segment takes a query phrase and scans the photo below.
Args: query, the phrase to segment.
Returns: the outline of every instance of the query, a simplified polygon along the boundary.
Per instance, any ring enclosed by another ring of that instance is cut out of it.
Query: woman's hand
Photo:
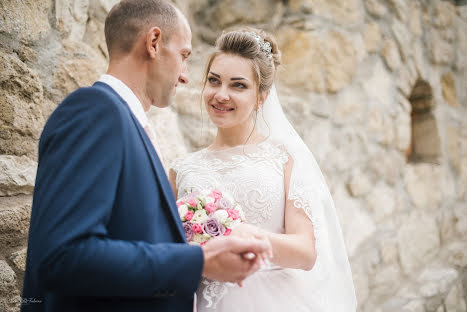
[[[264,241],[270,246],[269,251],[258,255],[260,258],[263,265],[266,265],[273,256],[271,244],[268,237],[268,232],[255,226],[248,224],[243,223],[236,226],[232,231],[231,236],[238,237],[244,239],[259,239]],[[245,255],[245,257],[251,257],[251,255]]]

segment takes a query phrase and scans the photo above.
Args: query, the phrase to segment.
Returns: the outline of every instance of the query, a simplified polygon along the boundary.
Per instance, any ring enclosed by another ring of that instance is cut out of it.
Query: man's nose
[[[187,73],[181,73],[179,77],[178,81],[183,84],[187,84],[189,81]]]
[[[187,84],[189,82],[188,75],[187,67],[185,64],[182,69],[182,71],[179,77],[178,81],[183,84]]]

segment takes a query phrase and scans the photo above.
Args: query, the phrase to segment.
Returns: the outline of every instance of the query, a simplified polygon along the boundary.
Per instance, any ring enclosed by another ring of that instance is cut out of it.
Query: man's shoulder
[[[116,92],[109,86],[101,82],[97,82],[93,85],[88,87],[83,87],[78,89],[71,93],[65,98],[63,102],[67,102],[77,100],[87,100],[94,101],[92,100],[106,101],[118,103],[122,102],[122,100]]]
[[[125,107],[125,103],[112,88],[102,83],[95,83],[93,86],[80,88],[68,95],[57,107],[49,117],[43,131],[49,133],[45,130],[55,130],[59,128],[63,128],[63,124],[72,125],[76,125],[87,126],[98,118],[100,124],[110,121],[114,123],[128,119],[129,109]]]

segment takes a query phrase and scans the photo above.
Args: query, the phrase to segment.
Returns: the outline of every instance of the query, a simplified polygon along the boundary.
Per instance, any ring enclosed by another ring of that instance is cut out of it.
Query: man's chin
[[[153,106],[160,108],[163,108],[171,106],[174,102],[174,98],[173,96],[169,96],[169,97],[159,100],[161,101],[155,102],[154,101]]]

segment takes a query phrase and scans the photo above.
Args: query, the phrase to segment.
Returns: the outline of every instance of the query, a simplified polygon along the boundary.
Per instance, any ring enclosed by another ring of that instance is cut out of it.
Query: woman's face
[[[211,65],[208,75],[203,95],[206,108],[211,119],[217,127],[221,128],[250,127],[252,113],[256,109],[258,100],[257,95],[257,83],[254,76],[253,66],[249,60],[242,57],[230,54],[220,54],[214,60]]]

